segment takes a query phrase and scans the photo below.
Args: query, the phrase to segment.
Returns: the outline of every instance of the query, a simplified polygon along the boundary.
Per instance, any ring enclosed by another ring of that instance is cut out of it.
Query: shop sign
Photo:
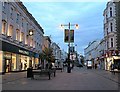
[[[7,54],[4,54],[4,58],[9,59],[11,59],[11,55]]]
[[[29,55],[29,52],[24,50],[19,50],[19,53],[27,55]]]

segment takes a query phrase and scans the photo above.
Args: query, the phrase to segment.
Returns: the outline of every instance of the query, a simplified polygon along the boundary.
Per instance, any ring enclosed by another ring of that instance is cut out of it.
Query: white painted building
[[[112,2],[112,1],[107,3],[106,8],[104,11],[104,15],[103,13],[104,19],[104,31],[105,47],[105,52],[106,56],[105,59],[106,57],[105,65],[105,69],[107,70],[111,70],[111,64],[118,64],[120,67],[120,62],[116,61],[116,60],[120,59],[120,41],[119,43],[120,37],[120,0],[117,1],[119,2]]]
[[[100,42],[101,41],[96,41],[98,40],[94,41],[90,43],[89,44],[84,50],[85,60],[89,60],[97,58],[96,57],[95,49]]]
[[[39,63],[39,55],[42,51],[42,45],[43,35],[44,33],[42,28],[35,19],[28,11],[25,6],[24,6],[22,2],[1,2],[2,8],[2,12],[0,12],[0,15],[2,15],[2,21],[0,21],[2,25],[2,30],[0,30],[0,41],[2,45],[2,47],[0,50],[0,62],[3,64],[0,64],[1,69],[0,72],[5,72],[18,71],[25,70],[29,67],[31,67],[35,68],[35,65]]]

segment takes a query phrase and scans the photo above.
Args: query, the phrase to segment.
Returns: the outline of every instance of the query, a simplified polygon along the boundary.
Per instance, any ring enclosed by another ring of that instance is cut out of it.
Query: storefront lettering
[[[29,52],[23,50],[19,50],[19,54],[20,53],[24,54],[29,55]]]
[[[3,56],[7,59],[11,59],[11,55],[6,54]]]

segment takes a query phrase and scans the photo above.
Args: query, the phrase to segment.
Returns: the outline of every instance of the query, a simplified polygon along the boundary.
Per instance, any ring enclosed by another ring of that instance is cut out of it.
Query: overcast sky
[[[74,45],[77,44],[76,48],[78,52],[79,53],[83,54],[84,52],[84,48],[86,48],[89,42],[91,42],[94,40],[99,40],[103,38],[103,21],[104,17],[103,16],[103,12],[106,6],[106,2],[23,2],[23,3],[26,7],[28,10],[38,22],[44,30],[45,34],[46,35],[51,36],[52,41],[58,43],[61,48],[61,50],[68,51],[68,47],[67,43],[64,43],[64,29],[61,29],[60,26],[62,24],[68,24],[69,22],[72,24],[79,24],[79,29],[77,30],[76,31],[75,27],[71,27],[71,29],[75,29],[75,38]],[[69,27],[65,27],[66,29]],[[25,0],[20,0],[23,1]]]

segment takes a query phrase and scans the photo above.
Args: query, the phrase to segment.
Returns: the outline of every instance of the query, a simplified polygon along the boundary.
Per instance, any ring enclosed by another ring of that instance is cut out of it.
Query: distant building
[[[104,19],[104,31],[105,47],[105,57],[106,55],[105,60],[106,58],[105,63],[105,68],[106,70],[110,70],[111,68],[110,69],[111,64],[115,64],[120,65],[120,0],[117,1],[119,2],[111,2],[113,1],[108,2],[105,10],[104,11],[104,15],[103,13]]]
[[[94,60],[98,57],[97,52],[96,50],[95,50],[98,45],[100,42],[99,40],[95,40],[95,41],[89,43],[89,45],[84,49],[84,53],[85,57],[84,58],[86,63],[88,60],[89,60],[93,62],[93,64],[97,62]]]

